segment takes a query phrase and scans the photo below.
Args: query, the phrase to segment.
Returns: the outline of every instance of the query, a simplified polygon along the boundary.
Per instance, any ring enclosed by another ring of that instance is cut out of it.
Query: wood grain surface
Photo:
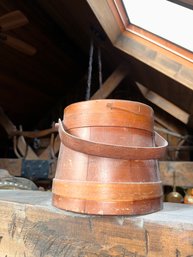
[[[82,215],[64,211],[54,208],[51,204],[51,192],[17,191],[8,191],[0,190],[0,215],[1,219],[0,226],[0,256],[5,257],[50,257],[54,256],[61,257],[74,257],[78,256],[97,257],[97,256],[104,257],[116,256],[125,257],[142,257],[146,256],[151,257],[161,257],[165,256],[170,257],[189,257],[193,256],[193,207],[189,205],[165,203],[163,210],[155,213],[142,216],[135,216],[129,217]]]

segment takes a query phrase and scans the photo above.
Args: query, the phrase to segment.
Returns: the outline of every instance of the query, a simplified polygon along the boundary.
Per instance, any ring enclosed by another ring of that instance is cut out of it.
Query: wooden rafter
[[[95,93],[91,98],[92,100],[97,99],[103,99],[109,96],[113,91],[119,84],[127,75],[128,73],[128,69],[122,64],[115,69],[115,70],[103,84],[100,89],[96,92]]]
[[[148,100],[159,107],[160,108],[168,113],[185,124],[188,124],[189,119],[190,115],[186,112],[181,109],[177,106],[172,103],[159,95],[148,89],[139,83],[137,81],[136,83],[141,92],[147,100]]]
[[[185,187],[193,187],[193,162],[186,162],[176,161],[178,162],[172,161],[160,161],[159,163],[161,179],[162,180],[164,185],[171,185],[171,187],[174,183],[173,178],[173,174],[175,171],[175,182],[176,186]]]

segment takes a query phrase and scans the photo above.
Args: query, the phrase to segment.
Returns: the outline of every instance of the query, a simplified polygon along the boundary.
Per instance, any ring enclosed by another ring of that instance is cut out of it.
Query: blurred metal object
[[[38,188],[33,181],[30,180],[25,178],[19,177],[15,177],[10,175],[8,171],[3,169],[0,169],[0,189],[11,189],[32,190],[38,190]]]
[[[182,203],[183,201],[183,196],[179,193],[176,191],[172,191],[174,192],[170,192],[166,197],[166,201],[169,202],[178,203]]]
[[[188,190],[187,188],[186,194],[184,198],[184,203],[187,204],[193,204],[193,188],[189,188]]]
[[[169,193],[166,197],[166,201],[168,202],[179,203],[183,203],[183,197],[180,193],[176,191],[176,174],[174,170],[173,175],[173,191]]]

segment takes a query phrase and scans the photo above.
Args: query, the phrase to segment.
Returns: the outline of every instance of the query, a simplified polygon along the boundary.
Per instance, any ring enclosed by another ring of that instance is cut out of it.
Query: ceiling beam
[[[166,117],[162,117],[164,116],[159,114],[161,113],[155,112],[154,114],[154,118],[155,122],[163,128],[164,128],[171,132],[176,133],[180,135],[184,135],[187,134],[187,131],[184,125],[183,127],[182,124],[177,124],[173,122],[170,119],[169,121]],[[156,123],[154,129],[157,130],[156,125]],[[159,129],[158,130],[159,132]]]
[[[93,96],[92,95],[91,100],[98,99],[103,99],[108,97],[119,84],[127,75],[129,70],[128,69],[125,65],[121,64],[115,70],[107,79],[102,85],[99,90],[97,90]]]
[[[140,83],[136,82],[137,85],[144,97],[152,103],[154,104],[171,115],[185,124],[189,124],[188,123],[190,115],[186,112],[181,109],[177,106],[172,103],[159,95],[148,89],[142,85]]]

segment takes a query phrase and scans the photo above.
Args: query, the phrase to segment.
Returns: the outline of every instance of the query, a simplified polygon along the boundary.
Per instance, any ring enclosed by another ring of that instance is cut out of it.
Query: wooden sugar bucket
[[[164,155],[167,143],[160,135],[153,131],[153,127],[154,121],[152,108],[142,103],[129,101],[104,99],[79,102],[70,105],[65,108],[63,121],[59,121],[58,127],[61,143],[55,178],[53,181],[52,194],[53,205],[59,208],[75,212],[91,214],[108,215],[131,215],[151,213],[162,209],[162,185],[160,180],[157,159]]]

